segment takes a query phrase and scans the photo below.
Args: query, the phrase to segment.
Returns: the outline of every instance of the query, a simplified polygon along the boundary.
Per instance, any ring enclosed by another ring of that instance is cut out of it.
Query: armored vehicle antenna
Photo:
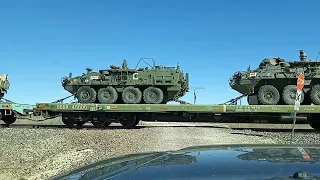
[[[140,59],[135,68],[136,70],[138,66],[140,62],[141,61],[142,61],[152,68],[153,69],[155,69],[155,60],[152,58],[140,58]],[[148,59],[153,61],[153,65],[152,66],[145,61],[144,59]]]
[[[316,58],[316,62],[317,61],[320,54],[320,52],[319,52]]]

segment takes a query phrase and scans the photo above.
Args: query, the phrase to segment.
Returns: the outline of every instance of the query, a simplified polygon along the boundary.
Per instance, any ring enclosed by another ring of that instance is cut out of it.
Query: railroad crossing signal
[[[304,86],[304,80],[305,78],[303,74],[301,74],[298,76],[297,85],[297,90],[295,102],[294,109],[295,111],[299,111],[300,104],[301,100],[301,95],[303,92],[302,90]]]

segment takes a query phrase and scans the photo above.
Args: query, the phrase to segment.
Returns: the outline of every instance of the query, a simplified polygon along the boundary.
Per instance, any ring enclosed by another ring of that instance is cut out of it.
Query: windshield
[[[106,179],[113,176],[120,179],[174,179],[170,174],[181,174],[182,179],[203,179],[215,177],[222,179],[243,179],[263,178],[290,176],[299,171],[306,172],[315,176],[320,160],[318,151],[320,122],[320,69],[318,63],[310,63],[311,69],[305,62],[318,61],[319,41],[319,1],[305,3],[290,1],[290,9],[285,2],[256,1],[252,3],[236,1],[148,1],[44,1],[1,1],[0,60],[0,179],[49,179],[69,174],[74,179]],[[261,71],[266,62],[273,65]],[[250,66],[253,71],[247,72],[238,70],[245,69]],[[271,62],[267,57],[282,57]],[[299,63],[290,63],[289,59],[298,59]],[[91,176],[95,173],[99,178]]]

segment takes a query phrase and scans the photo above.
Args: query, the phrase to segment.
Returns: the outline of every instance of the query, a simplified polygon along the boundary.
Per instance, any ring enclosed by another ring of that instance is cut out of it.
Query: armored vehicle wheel
[[[110,86],[106,88],[102,88],[98,91],[98,95],[97,96],[100,103],[105,104],[112,104],[116,102],[118,98],[118,94],[115,88],[114,88]]]
[[[300,104],[303,105],[311,105],[311,100],[309,95],[311,94],[309,93],[310,94],[305,94],[304,99],[304,101]]]
[[[279,92],[274,86],[270,85],[265,85],[261,87],[260,88],[258,92],[258,99],[260,104],[265,105],[276,105],[279,101],[280,100],[280,96]]]
[[[159,104],[163,101],[164,97],[163,91],[159,88],[153,87],[148,87],[148,88],[144,90],[143,96],[144,100],[147,104]]]
[[[88,86],[83,86],[78,89],[77,94],[76,96],[79,102],[82,103],[94,103],[96,100],[97,93],[96,92],[93,88],[91,88]]]
[[[284,89],[282,93],[282,99],[285,104],[290,105],[294,105],[295,103],[297,88],[297,86],[295,85],[287,85]],[[304,93],[301,94],[301,99],[300,103],[302,103],[304,100]]]
[[[124,102],[124,103],[129,104],[138,104],[140,103],[142,98],[142,94],[140,90],[137,88],[135,88],[131,86],[128,87],[127,87],[123,90],[122,94],[122,98]]]
[[[320,85],[314,85],[311,90],[310,93],[310,98],[312,103],[316,105],[320,105]]]
[[[14,114],[6,116],[1,117],[3,118],[2,119],[5,123],[5,124],[9,125],[14,123],[16,120],[16,116],[15,118]]]
[[[251,105],[258,105],[259,103],[257,94],[251,94],[253,95],[248,95],[247,98],[248,104]]]

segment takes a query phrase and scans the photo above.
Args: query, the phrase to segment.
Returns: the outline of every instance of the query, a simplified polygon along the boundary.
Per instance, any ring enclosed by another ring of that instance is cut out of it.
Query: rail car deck
[[[57,112],[77,112],[81,111],[84,112],[88,111],[89,112],[182,112],[205,113],[241,113],[239,112],[248,113],[285,113],[289,113],[294,112],[294,106],[288,105],[225,105],[180,105],[158,104],[87,104],[73,103],[69,104],[53,103],[37,103],[35,107],[39,110],[43,110]],[[300,108],[299,113],[320,113],[320,106],[308,105],[301,105]]]
[[[228,105],[189,105],[185,104],[181,105],[163,104],[101,104],[61,103],[36,103],[36,110],[51,116],[58,114],[62,116],[63,122],[67,125],[81,125],[89,121],[98,126],[105,125],[103,126],[109,125],[113,122],[119,122],[124,126],[134,126],[139,123],[140,120],[147,121],[185,122],[239,122],[270,123],[292,123],[292,114],[294,111],[294,105]],[[319,129],[319,123],[318,118],[320,115],[320,106],[308,105],[301,106],[297,116],[297,123],[309,123],[314,129]]]

